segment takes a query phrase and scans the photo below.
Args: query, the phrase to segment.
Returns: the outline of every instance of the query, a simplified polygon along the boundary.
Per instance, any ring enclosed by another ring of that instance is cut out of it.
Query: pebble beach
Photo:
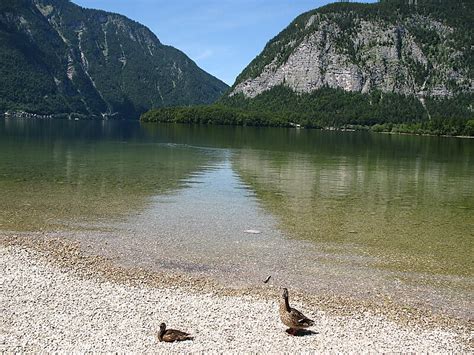
[[[365,308],[356,309],[352,312],[338,312],[328,306],[297,296],[289,298],[293,306],[315,320],[315,326],[303,336],[288,336],[278,317],[278,289],[262,285],[262,290],[231,290],[207,280],[189,280],[183,277],[152,274],[135,270],[120,270],[98,258],[83,255],[76,247],[60,241],[26,241],[18,238],[2,237],[0,246],[1,284],[0,299],[1,320],[0,331],[0,352],[132,352],[136,353],[230,352],[282,353],[296,352],[472,352],[472,330],[469,323],[431,322],[406,321],[386,314]],[[195,340],[176,343],[158,343],[156,336],[160,322],[166,322],[168,327],[183,330],[195,336]]]

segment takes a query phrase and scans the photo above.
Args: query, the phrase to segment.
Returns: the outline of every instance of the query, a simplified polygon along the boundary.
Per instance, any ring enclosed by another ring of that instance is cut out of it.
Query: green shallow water
[[[148,199],[155,194],[164,194],[184,186],[182,180],[187,176],[215,163],[214,157],[198,150],[166,143],[141,140],[136,124],[106,125],[89,122],[48,121],[44,122],[22,121],[4,121],[0,130],[0,186],[2,193],[2,205],[0,209],[0,227],[5,230],[30,231],[63,227],[76,222],[106,219],[118,219],[145,207]]]
[[[259,277],[256,270],[271,272],[309,287],[325,278],[328,289],[332,287],[365,289],[367,285],[350,285],[356,277],[363,281],[377,274],[382,288],[390,284],[394,293],[402,281],[404,292],[422,282],[465,293],[459,304],[459,310],[471,303],[474,229],[474,140],[466,139],[387,135],[351,132],[146,124],[135,122],[113,122],[0,120],[0,231],[69,231],[90,242],[108,239],[110,247],[130,262],[220,274],[248,280]],[[263,233],[256,235],[242,233],[247,229],[260,229]]]
[[[472,166],[467,156],[446,157],[430,156],[430,151],[416,152],[399,141],[392,147],[379,147],[371,142],[366,141],[358,146],[354,145],[337,154],[329,154],[321,150],[314,153],[300,152],[292,154],[270,151],[243,151],[235,157],[234,166],[247,184],[253,188],[267,210],[277,217],[280,227],[293,237],[324,243],[329,247],[338,248],[348,245],[357,247],[361,253],[379,257],[378,266],[410,271],[469,276],[473,274],[473,245],[474,235]]]

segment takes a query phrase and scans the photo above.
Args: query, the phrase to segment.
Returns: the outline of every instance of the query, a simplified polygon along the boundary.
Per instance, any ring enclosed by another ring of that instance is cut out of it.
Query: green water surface
[[[375,266],[383,269],[463,277],[473,277],[474,205],[474,140],[452,138],[403,136],[350,132],[327,132],[314,130],[141,124],[137,122],[121,122],[2,120],[0,126],[0,231],[29,231],[86,228],[87,224],[103,220],[113,224],[149,209],[154,198],[190,188],[193,177],[207,171],[217,184],[205,184],[200,199],[219,194],[215,186],[226,184],[230,176],[236,176],[245,186],[241,191],[243,201],[250,196],[276,220],[277,227],[289,240],[310,242],[330,253],[348,252],[370,257]],[[232,207],[225,194],[214,199],[216,210]],[[231,175],[212,173],[215,169],[230,170]],[[209,238],[215,238],[212,227],[208,227]]]

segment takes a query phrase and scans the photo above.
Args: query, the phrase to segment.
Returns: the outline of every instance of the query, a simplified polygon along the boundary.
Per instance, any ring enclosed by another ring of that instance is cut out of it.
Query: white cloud
[[[195,55],[195,59],[196,61],[200,60],[204,60],[212,56],[215,53],[212,50],[208,49],[205,50],[196,56]]]

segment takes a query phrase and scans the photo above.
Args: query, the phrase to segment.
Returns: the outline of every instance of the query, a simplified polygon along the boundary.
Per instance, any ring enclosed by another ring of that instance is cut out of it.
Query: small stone
[[[245,230],[244,232],[250,234],[261,234],[261,231],[253,229],[247,229],[249,230]]]

